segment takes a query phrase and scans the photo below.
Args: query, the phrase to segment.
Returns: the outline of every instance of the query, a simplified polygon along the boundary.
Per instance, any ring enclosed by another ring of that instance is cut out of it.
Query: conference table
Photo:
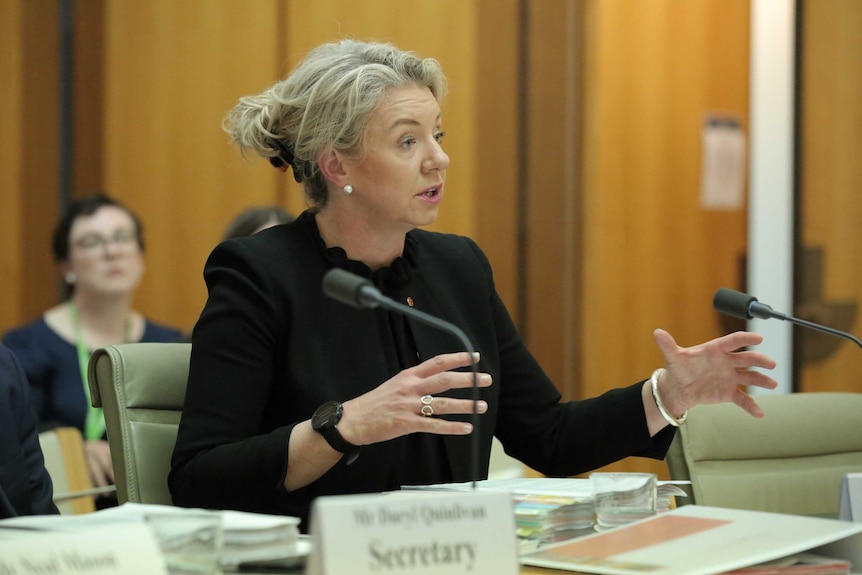
[[[577,575],[577,572],[528,566],[521,566],[519,573],[522,575],[538,575],[561,574],[565,573]],[[255,571],[248,571],[244,570],[237,572],[243,575],[276,575],[280,574],[291,575],[298,575],[304,573],[304,569],[297,569],[295,570],[277,570]],[[225,571],[225,575],[233,572]],[[458,570],[459,574],[464,570]]]

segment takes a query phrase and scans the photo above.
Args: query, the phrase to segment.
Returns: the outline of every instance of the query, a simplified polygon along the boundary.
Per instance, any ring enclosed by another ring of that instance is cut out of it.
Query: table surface
[[[520,573],[522,575],[541,575],[560,574],[565,573],[577,575],[576,572],[551,569],[529,566],[521,566]],[[304,568],[296,570],[280,570],[258,571],[240,571],[244,575],[255,575],[300,574],[304,573]],[[225,573],[229,573],[231,571],[225,571]]]

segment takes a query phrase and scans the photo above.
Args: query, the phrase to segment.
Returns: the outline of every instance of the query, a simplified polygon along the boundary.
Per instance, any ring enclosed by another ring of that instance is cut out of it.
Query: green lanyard
[[[85,396],[87,403],[87,411],[84,429],[84,437],[88,440],[101,440],[105,432],[106,427],[102,408],[97,408],[92,405],[88,380],[88,365],[90,354],[83,340],[78,315],[78,311],[76,305],[70,301],[69,306],[70,314],[75,331],[78,362]]]

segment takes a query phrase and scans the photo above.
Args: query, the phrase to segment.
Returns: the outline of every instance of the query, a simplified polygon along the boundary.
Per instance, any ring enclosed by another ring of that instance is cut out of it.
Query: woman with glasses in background
[[[113,483],[113,472],[102,413],[91,406],[86,382],[87,365],[91,351],[109,345],[140,341],[157,342],[177,341],[181,335],[178,330],[151,322],[132,308],[133,295],[144,274],[144,250],[143,229],[139,218],[122,204],[102,193],[72,201],[56,227],[52,242],[53,255],[65,287],[65,300],[48,310],[39,318],[7,333],[2,340],[21,362],[30,384],[33,407],[39,420],[40,430],[67,425],[80,429],[85,439],[86,456],[93,485],[104,486]],[[101,507],[111,504],[110,497],[96,503]]]

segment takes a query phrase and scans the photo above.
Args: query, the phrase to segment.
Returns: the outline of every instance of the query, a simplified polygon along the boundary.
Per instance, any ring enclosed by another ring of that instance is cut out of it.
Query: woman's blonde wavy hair
[[[447,84],[439,63],[431,58],[423,59],[411,52],[401,50],[391,44],[344,40],[318,46],[309,53],[288,76],[259,95],[243,97],[224,119],[223,127],[244,154],[249,150],[268,159],[276,166],[290,164],[297,180],[302,182],[308,201],[313,209],[319,209],[326,205],[328,194],[326,182],[318,166],[320,155],[335,150],[357,157],[362,153],[365,133],[370,116],[387,90],[412,85],[427,86],[439,103],[444,98]]]

